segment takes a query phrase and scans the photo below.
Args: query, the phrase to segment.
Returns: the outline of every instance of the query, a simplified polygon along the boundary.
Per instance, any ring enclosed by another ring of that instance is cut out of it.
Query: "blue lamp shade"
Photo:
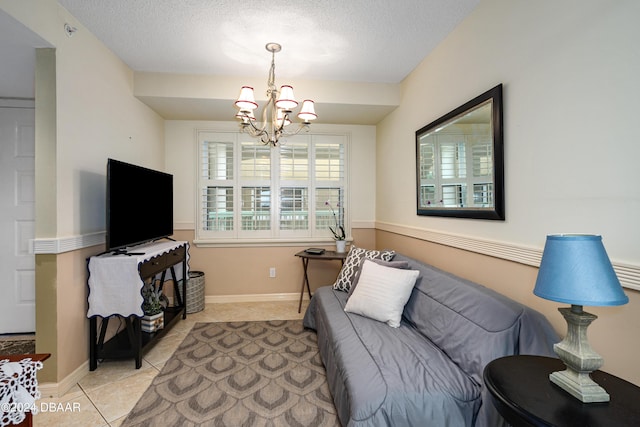
[[[547,238],[534,290],[534,294],[544,299],[576,305],[593,306],[612,306],[626,304],[629,299],[624,293],[603,245],[601,236],[597,235],[549,235]]]

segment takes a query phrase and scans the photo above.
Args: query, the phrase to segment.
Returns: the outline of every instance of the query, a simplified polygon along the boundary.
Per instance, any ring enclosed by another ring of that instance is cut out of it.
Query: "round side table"
[[[514,427],[525,426],[573,426],[577,427],[616,426],[640,426],[640,388],[624,380],[601,371],[592,372],[592,378],[610,394],[610,401],[603,403],[583,403],[549,381],[550,372],[566,369],[563,362],[555,358],[519,355],[503,357],[490,362],[484,370],[484,382],[492,397],[494,405],[506,421]]]

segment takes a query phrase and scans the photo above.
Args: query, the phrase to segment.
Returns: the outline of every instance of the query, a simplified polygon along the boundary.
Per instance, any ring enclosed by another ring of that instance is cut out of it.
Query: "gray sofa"
[[[394,260],[407,260],[410,268],[420,273],[403,313],[400,328],[393,328],[384,323],[344,311],[348,294],[328,286],[316,290],[303,321],[306,327],[316,330],[321,357],[326,369],[328,382],[342,426],[497,426],[505,424],[492,404],[482,380],[483,369],[492,359],[515,354],[532,354],[554,356],[552,345],[559,340],[548,321],[539,313],[491,290],[397,253]]]

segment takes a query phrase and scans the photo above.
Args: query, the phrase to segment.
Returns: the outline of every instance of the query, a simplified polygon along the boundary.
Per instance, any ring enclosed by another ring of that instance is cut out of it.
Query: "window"
[[[198,182],[199,200],[196,240],[200,242],[240,242],[246,243],[270,241],[323,241],[332,238],[328,227],[334,225],[333,208],[340,223],[345,225],[346,181],[346,135],[300,135],[289,137],[278,149],[267,146],[242,133],[222,132],[198,132],[198,155],[200,167]]]
[[[493,157],[491,141],[487,137],[449,134],[429,134],[420,140],[419,172],[420,176],[419,199],[420,206],[465,207],[488,207],[493,206]],[[439,180],[435,180],[437,176],[441,176]]]

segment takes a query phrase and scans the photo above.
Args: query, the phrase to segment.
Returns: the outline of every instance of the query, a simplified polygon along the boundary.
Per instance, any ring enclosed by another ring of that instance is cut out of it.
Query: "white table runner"
[[[139,264],[182,246],[186,246],[188,260],[188,241],[160,241],[127,248],[130,252],[142,253],[138,255],[115,255],[108,253],[97,256],[91,257],[89,261],[89,277],[88,281],[89,289],[87,317],[97,316],[106,317],[116,314],[126,317],[131,315],[144,316],[142,305],[143,301],[141,290],[144,284],[139,274]],[[175,268],[177,281],[182,280],[182,268]]]

